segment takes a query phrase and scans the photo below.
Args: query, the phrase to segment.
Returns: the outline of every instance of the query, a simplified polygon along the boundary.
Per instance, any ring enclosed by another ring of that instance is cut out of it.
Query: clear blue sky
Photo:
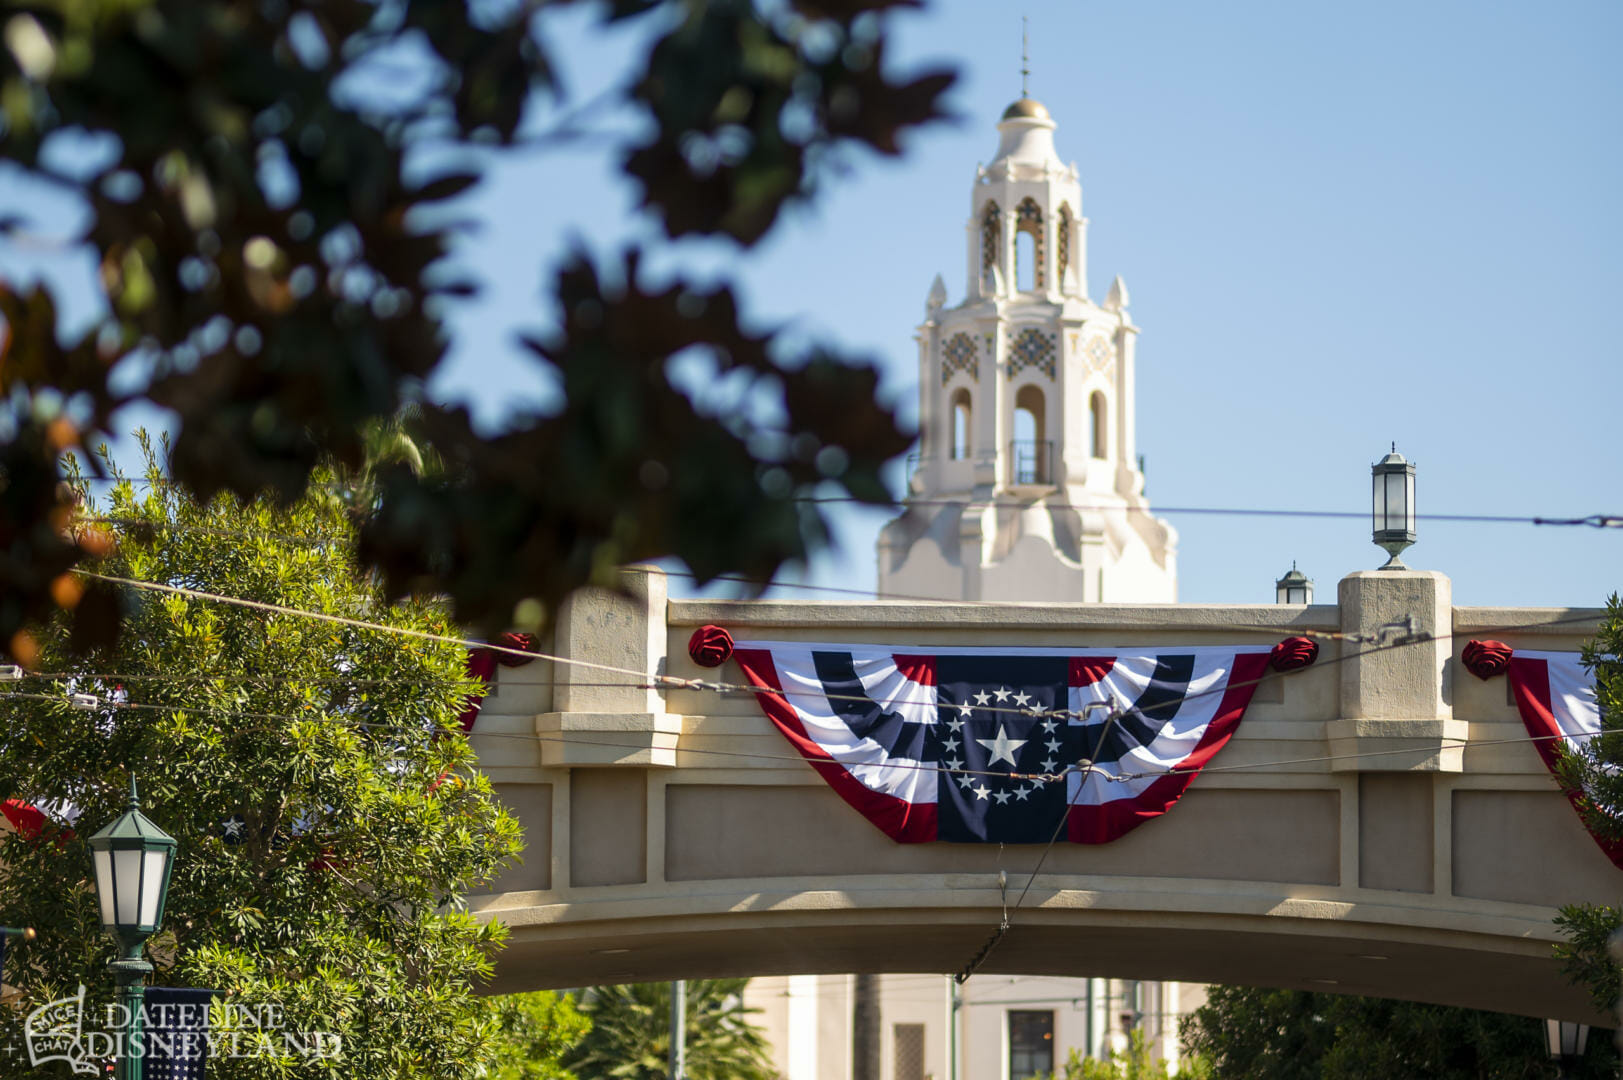
[[[1050,0],[1023,5],[1031,21],[1031,91],[1057,118],[1060,155],[1079,164],[1090,231],[1090,293],[1101,297],[1116,272],[1128,281],[1139,325],[1139,448],[1148,455],[1148,493],[1155,505],[1368,510],[1369,466],[1393,442],[1418,466],[1420,511],[1553,516],[1623,513],[1618,427],[1623,367],[1615,316],[1623,290],[1623,8],[1614,3],[1098,4]],[[1019,93],[1019,7],[957,0],[894,19],[897,67],[948,59],[963,71],[952,101],[961,121],[915,137],[900,162],[865,156],[758,251],[744,256],[720,245],[684,245],[686,265],[737,273],[756,317],[789,323],[880,359],[890,392],[911,411],[918,379],[912,334],[933,274],[943,273],[954,304],[963,296],[964,228],[974,167],[994,151],[996,116]],[[490,228],[469,250],[492,290],[461,319],[456,362],[439,386],[498,411],[511,386],[532,381],[501,329],[536,313],[541,268],[571,232],[603,250],[651,230],[601,154],[586,152],[504,168],[473,199]],[[1623,584],[1623,531],[1425,523],[1408,564],[1449,573],[1460,604],[1589,605]],[[1171,516],[1180,533],[1181,600],[1269,602],[1275,578],[1295,559],[1329,600],[1340,575],[1382,562],[1364,521]],[[841,517],[842,554],[814,565],[810,582],[871,588],[878,514]],[[620,46],[579,37],[568,68],[583,98],[615,64]]]
[[[901,161],[853,155],[851,169],[747,256],[723,244],[685,244],[663,264],[736,274],[753,317],[828,338],[881,361],[888,391],[912,413],[918,372],[912,334],[937,271],[961,300],[969,183],[996,146],[995,119],[1019,91],[1020,12],[1031,16],[1031,93],[1053,112],[1061,156],[1080,165],[1089,230],[1090,294],[1100,298],[1116,272],[1126,277],[1139,325],[1139,447],[1147,456],[1151,504],[1367,511],[1370,464],[1393,442],[1418,465],[1421,512],[1560,516],[1623,512],[1618,433],[1623,367],[1616,317],[1623,291],[1623,7],[1609,0],[1539,5],[1456,0],[1352,5],[1180,2],[939,2],[892,19],[896,67],[953,62],[963,75],[951,102],[961,119],[912,138]],[[652,232],[600,144],[503,163],[465,202],[486,225],[460,252],[487,292],[457,312],[454,360],[433,386],[438,395],[469,400],[486,419],[546,388],[512,342],[513,328],[546,326],[553,313],[540,303],[542,275],[573,235],[600,252]],[[1407,563],[1451,575],[1458,604],[1591,605],[1623,584],[1623,531],[1426,523]],[[1270,602],[1273,580],[1296,559],[1330,601],[1339,576],[1383,561],[1363,522],[1169,515],[1180,533],[1180,599],[1199,602]],[[566,12],[564,72],[579,102],[621,74],[632,40],[594,32],[591,7]],[[841,553],[812,567],[810,582],[871,589],[878,514],[840,517]]]

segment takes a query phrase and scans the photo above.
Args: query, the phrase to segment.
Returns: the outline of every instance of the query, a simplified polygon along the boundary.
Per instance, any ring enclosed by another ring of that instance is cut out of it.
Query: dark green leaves
[[[447,475],[424,480],[401,468],[382,474],[379,511],[362,525],[362,557],[383,569],[396,595],[433,582],[451,594],[461,617],[511,620],[515,598],[535,598],[549,608],[583,579],[607,584],[614,565],[675,553],[703,580],[734,571],[764,581],[790,560],[804,560],[825,526],[817,510],[802,500],[826,481],[863,501],[887,502],[878,469],[912,442],[875,398],[877,372],[824,351],[783,365],[771,355],[772,337],[743,330],[732,290],[676,284],[644,292],[634,255],[613,269],[611,284],[582,256],[560,270],[555,288],[564,325],[556,336],[527,342],[540,360],[556,368],[565,390],[562,411],[490,440],[475,440],[462,413],[426,408],[418,421],[424,435],[448,460]],[[709,364],[694,399],[671,379],[675,357]],[[725,379],[733,389],[720,411],[706,406],[706,391]]]
[[[61,451],[94,447],[120,405],[142,400],[173,411],[172,477],[196,493],[298,499],[321,463],[364,470],[368,432],[420,397],[448,349],[443,306],[478,286],[443,265],[457,224],[450,209],[505,146],[526,141],[525,118],[564,97],[546,47],[553,4],[323,0],[89,0],[26,12],[0,52],[0,155],[30,175],[83,200],[88,227],[76,238],[95,255],[109,314],[80,341],[61,344],[49,295],[0,293],[7,330],[0,372],[0,645],[27,659],[22,627],[79,598],[58,581],[87,551],[57,486]],[[425,405],[418,433],[452,470],[432,482],[382,469],[368,480],[379,519],[367,527],[365,553],[396,588],[450,592],[462,617],[505,626],[519,601],[552,602],[623,560],[678,555],[702,577],[735,572],[760,581],[825,542],[827,522],[798,499],[825,482],[869,502],[886,500],[878,469],[909,441],[875,397],[874,371],[829,349],[794,357],[771,330],[746,326],[731,286],[646,291],[630,258],[608,286],[579,258],[556,278],[563,333],[534,347],[560,373],[568,400],[557,416],[515,415],[504,430],[475,429],[460,415]],[[892,0],[802,0],[787,7],[736,0],[618,0],[608,19],[646,18],[650,46],[609,94],[647,113],[653,129],[618,151],[671,236],[717,232],[751,244],[768,231],[785,205],[812,192],[830,157],[848,146],[895,154],[901,132],[938,116],[950,74],[900,78],[886,70],[882,19]],[[746,406],[733,411],[667,374],[685,352],[713,365],[716,381],[743,383]],[[44,146],[91,136],[109,150],[81,175],[53,173]],[[100,601],[86,605],[76,641],[107,645],[117,628]],[[406,160],[423,146],[458,163],[448,175],[406,179]],[[121,366],[151,374],[109,389],[108,373]]]
[[[934,72],[909,82],[893,82],[882,69],[883,40],[852,21],[862,10],[880,5],[853,3],[806,5],[831,18],[813,24],[798,18],[768,15],[747,0],[718,0],[690,7],[686,21],[656,45],[633,94],[658,123],[655,137],[626,156],[626,170],[643,184],[645,205],[658,210],[670,235],[721,233],[749,245],[761,238],[787,201],[810,193],[816,180],[814,162],[844,138],[888,154],[899,153],[898,132],[942,116],[938,101],[955,79],[949,72]]]

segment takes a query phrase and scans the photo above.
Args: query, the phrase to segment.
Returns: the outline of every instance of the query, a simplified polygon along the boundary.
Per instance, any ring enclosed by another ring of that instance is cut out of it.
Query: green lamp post
[[[127,1026],[114,1080],[142,1080],[143,1060],[138,1048],[141,1042],[144,978],[153,968],[142,956],[144,942],[155,932],[161,923],[177,841],[140,813],[136,784],[132,775],[126,812],[87,840],[92,853],[102,924],[119,940],[121,955],[108,963],[117,987],[118,1003],[124,1007]]]

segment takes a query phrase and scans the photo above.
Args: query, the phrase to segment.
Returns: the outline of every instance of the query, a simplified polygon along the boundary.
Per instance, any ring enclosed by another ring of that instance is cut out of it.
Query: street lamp
[[[122,954],[108,963],[118,989],[118,1003],[125,1008],[126,1038],[115,1075],[116,1080],[141,1080],[143,1059],[134,1051],[142,1036],[143,979],[153,968],[142,956],[143,943],[156,931],[161,921],[177,842],[141,813],[136,785],[132,775],[126,812],[87,840],[92,852],[101,918],[104,928],[118,939]]]
[[[1561,1076],[1571,1075],[1569,1067],[1577,1063],[1585,1052],[1589,1030],[1589,1025],[1547,1018],[1545,1022],[1545,1039],[1549,1057],[1559,1063]]]
[[[1388,570],[1407,569],[1399,557],[1401,552],[1416,542],[1415,521],[1415,465],[1396,452],[1394,442],[1391,453],[1372,466],[1373,490],[1372,494],[1373,542],[1388,552],[1391,558],[1379,569]]]
[[[1276,603],[1281,604],[1305,605],[1313,603],[1313,581],[1301,573],[1293,560],[1292,569],[1276,581]]]

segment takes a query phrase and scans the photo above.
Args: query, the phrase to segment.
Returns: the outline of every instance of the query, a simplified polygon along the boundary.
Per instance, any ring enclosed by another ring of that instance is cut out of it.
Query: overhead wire
[[[207,592],[202,590],[80,571],[84,575],[126,585],[261,610],[481,649],[533,660],[537,659],[636,677],[637,682],[588,683],[571,681],[568,686],[619,687],[646,689],[689,689],[788,697],[807,696],[871,703],[872,699],[862,695],[786,690],[681,678],[467,639]],[[1325,638],[1373,643],[1368,650],[1341,654],[1316,666],[1322,668],[1402,646],[1452,639],[1453,633],[1405,635],[1388,643],[1383,635],[1298,631]],[[1086,719],[1104,703],[1092,703],[1084,710],[1049,710],[978,705],[977,711],[1033,717],[1048,716]],[[195,676],[143,674],[38,673],[26,677],[123,680],[170,678],[181,682]],[[1598,615],[1583,614],[1532,624],[1521,624],[1479,629],[1478,633],[1492,633],[1595,622]],[[1189,700],[1287,676],[1307,669],[1295,669],[1285,672],[1271,671],[1256,679],[1233,682],[1185,696]],[[264,675],[231,676],[250,681],[329,681],[328,677]],[[1277,632],[1282,628],[1237,625],[1230,628],[1240,632]],[[340,684],[384,681],[338,677],[330,680]],[[402,680],[409,685],[441,685],[427,681]],[[1409,620],[1400,620],[1381,629],[1401,628]],[[561,686],[555,678],[545,685]]]
[[[652,689],[688,689],[787,697],[817,695],[829,700],[872,701],[860,695],[829,694],[817,691],[799,692],[670,676],[445,635],[218,594],[192,588],[143,581],[79,570],[81,574],[119,584],[298,617],[305,617],[365,629],[475,648],[486,648],[498,653],[633,676],[640,681],[628,684],[592,684]],[[893,767],[958,775],[992,775],[1046,782],[1055,782],[1065,774],[1020,774],[986,770],[956,770],[919,763],[894,763]],[[1092,703],[1082,710],[1011,708],[977,706],[978,712],[1087,719],[1105,703]],[[1390,643],[1376,642],[1370,649],[1339,655],[1319,666],[1345,662],[1391,648],[1453,638],[1451,633],[1402,637]],[[1477,632],[1489,633],[1593,622],[1598,616],[1586,614],[1532,624],[1483,629]],[[1255,680],[1224,685],[1186,695],[1186,700],[1228,691],[1231,686],[1253,685],[1308,669],[1267,673]],[[1325,636],[1364,641],[1369,635],[1348,635],[1325,632]],[[781,760],[799,761],[803,759],[786,755],[770,755]],[[1278,632],[1278,627],[1255,628],[1264,632]],[[1347,755],[1334,755],[1326,760],[1343,760]],[[713,754],[732,753],[727,751],[704,751]],[[1129,706],[1125,715],[1139,711]],[[524,738],[544,738],[538,734]]]
[[[1082,511],[1117,511],[1152,515],[1169,514],[1256,517],[1286,517],[1353,520],[1368,520],[1368,510],[1314,510],[1310,509],[1172,505],[1136,506],[1113,503],[1066,503],[1067,508]],[[1586,526],[1600,528],[1623,528],[1623,515],[1599,513],[1582,516],[1518,515],[1464,513],[1415,513],[1416,521],[1443,523],[1520,524],[1539,526]],[[848,495],[792,495],[781,501],[806,504],[868,506],[875,509],[896,510],[912,506],[925,507],[980,506],[988,508],[1015,507],[1022,504],[960,498],[929,498],[909,497],[889,502],[877,502]],[[86,482],[115,485],[126,482],[132,486],[181,485],[171,478],[82,476]]]

